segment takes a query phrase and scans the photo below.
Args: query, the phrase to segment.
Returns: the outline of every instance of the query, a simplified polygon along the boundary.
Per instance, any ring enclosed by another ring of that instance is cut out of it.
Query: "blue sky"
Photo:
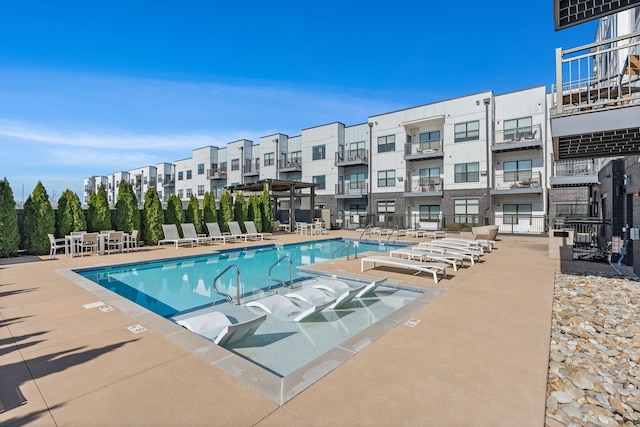
[[[308,127],[336,121],[350,125],[365,122],[368,116],[487,90],[499,93],[554,83],[554,48],[579,46],[593,41],[595,22],[555,33],[551,1],[440,2],[410,1],[397,2],[367,1],[281,2],[248,1],[219,4],[214,1],[40,1],[24,0],[0,4],[0,178],[7,177],[18,202],[29,195],[40,179],[50,195],[58,198],[67,187],[81,195],[83,178],[191,157],[191,149],[209,145],[220,146],[243,137],[258,143],[259,137],[279,132],[293,136]]]

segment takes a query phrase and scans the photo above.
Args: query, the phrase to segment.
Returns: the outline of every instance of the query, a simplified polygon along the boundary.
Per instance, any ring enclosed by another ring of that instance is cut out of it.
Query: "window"
[[[354,142],[349,144],[349,149],[347,154],[349,159],[350,158],[365,158],[365,141],[360,141],[358,142]]]
[[[296,152],[292,152],[290,156],[290,160],[292,163],[300,165],[302,162],[302,160],[301,151],[294,151]]]
[[[163,198],[163,193],[162,191],[158,191],[158,197],[162,202]]]
[[[439,184],[440,180],[440,167],[434,167],[432,168],[424,168],[419,170],[420,181],[420,185],[430,185]]]
[[[583,204],[575,203],[577,204],[556,204],[556,216],[565,216],[574,217],[572,216],[581,217],[589,217],[589,206],[587,203]]]
[[[180,171],[178,173],[178,180],[183,180],[183,173],[184,172]]]
[[[320,146],[316,146],[312,147],[312,160],[321,160],[326,158],[326,150],[325,145],[318,145]]]
[[[190,198],[192,194],[192,188],[191,190],[190,188],[186,190],[186,198]]]
[[[378,212],[379,213],[381,214],[386,213],[395,213],[395,201],[391,200],[391,201],[380,200],[377,202]]]
[[[521,160],[519,161],[505,161],[503,165],[504,175],[504,182],[518,182],[526,180],[530,180],[532,177],[532,160]]]
[[[473,163],[455,164],[455,183],[474,182],[479,182],[479,162]]]
[[[385,171],[378,171],[378,187],[390,187],[395,186],[395,170],[389,170]]]
[[[186,171],[186,179],[192,179],[192,172],[193,171],[190,170]]]
[[[148,182],[148,177],[146,176],[144,176],[143,181],[144,184],[146,185]]]
[[[430,150],[430,149],[434,150],[439,148],[440,142],[440,131],[430,131],[432,132],[427,132],[419,134],[419,138],[420,146],[423,150]]]
[[[393,151],[395,151],[395,135],[390,135],[386,136],[378,137],[377,143],[378,149],[378,153],[388,152]]]
[[[221,162],[219,165],[219,171],[222,172],[226,172],[227,170],[227,162]]]
[[[274,165],[275,157],[274,153],[272,152],[270,153],[265,153],[264,156],[264,166],[270,166]]]
[[[362,189],[366,188],[366,174],[364,173],[350,173],[352,174],[348,175],[350,189]]]
[[[231,170],[234,171],[238,171],[239,169],[239,159],[232,159],[231,164]]]
[[[177,193],[178,197],[182,199],[183,197],[183,190],[181,189],[179,189]]]
[[[532,208],[532,204],[506,204],[506,202],[503,206],[503,224],[518,224],[520,219],[531,219]]]
[[[441,210],[439,205],[419,205],[419,221],[431,221],[438,220]]]
[[[197,188],[198,194],[198,196],[203,196],[205,192],[205,186],[203,185],[198,185],[198,190]]]
[[[325,189],[325,175],[322,175],[318,176],[313,176],[312,182],[315,184],[316,184],[316,189]]]
[[[527,117],[519,118],[516,119],[504,120],[503,124],[504,130],[504,140],[518,140],[524,138],[530,139],[534,137],[532,130],[532,117],[531,116]]]
[[[454,130],[455,134],[455,142],[461,142],[479,139],[479,121],[469,121],[471,122],[459,123],[455,124]]]
[[[350,214],[365,214],[366,212],[366,208],[365,204],[350,204],[349,206],[349,210]]]
[[[479,220],[479,199],[454,199],[454,219],[455,223],[473,224],[477,224]]]
[[[200,175],[204,174],[205,168],[204,163],[202,163],[197,165],[197,171],[198,175]]]

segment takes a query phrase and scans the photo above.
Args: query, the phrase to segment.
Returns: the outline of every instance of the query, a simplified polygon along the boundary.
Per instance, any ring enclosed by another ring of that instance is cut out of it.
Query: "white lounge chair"
[[[372,294],[377,287],[388,279],[384,277],[358,288],[353,288],[341,280],[326,278],[319,278],[315,279],[317,283],[311,285],[315,288],[326,290],[338,294],[342,294],[352,289],[357,289],[358,291],[355,297],[358,298],[363,298]]]
[[[367,257],[361,258],[361,271],[365,271],[365,263],[372,264],[374,269],[378,265],[383,265],[395,267],[399,267],[420,272],[424,272],[432,274],[435,283],[438,283],[438,278],[437,273],[440,272],[446,277],[446,269],[448,265],[444,263],[428,263],[420,261],[406,259],[386,256],[371,256]]]
[[[213,238],[208,236],[200,235],[197,234],[193,223],[182,223],[181,226],[183,233],[184,238],[195,239],[196,245],[198,245],[202,242],[209,243],[213,243]]]
[[[216,344],[222,346],[235,342],[254,334],[261,324],[265,321],[267,316],[263,315],[246,321],[233,324],[226,315],[220,312],[210,312],[184,319],[178,320],[175,322],[195,333],[211,340]]]
[[[317,287],[309,287],[293,291],[285,295],[286,297],[300,300],[313,305],[319,305],[333,301],[328,307],[330,309],[338,309],[342,308],[352,300],[365,286],[364,284],[357,288],[349,288],[340,293],[337,297],[328,295]]]
[[[262,236],[252,236],[246,233],[242,233],[241,229],[238,222],[234,221],[229,221],[228,224],[231,236],[233,236],[239,239],[239,238],[243,238],[245,242],[249,239],[253,239],[260,238],[262,241]]]
[[[262,239],[267,238],[272,238],[273,234],[272,233],[258,232],[254,222],[252,221],[245,221],[244,223],[246,231],[247,231],[247,235],[257,235],[262,236]]]
[[[321,305],[312,305],[306,308],[301,307],[292,302],[292,300],[282,295],[271,295],[271,296],[257,300],[248,302],[245,305],[249,307],[254,307],[259,308],[283,320],[287,320],[297,322],[301,321],[314,314],[326,308],[334,302],[333,299]]]
[[[237,237],[232,236],[229,234],[223,234],[221,231],[218,223],[206,223],[209,234],[209,237],[213,240],[221,240],[225,245],[227,241],[237,241]]]
[[[163,231],[164,235],[164,239],[158,241],[158,246],[162,243],[175,243],[175,247],[178,248],[179,243],[190,243],[193,248],[193,243],[198,241],[196,239],[188,238],[180,238],[175,224],[162,224]]]
[[[412,248],[404,248],[395,250],[389,252],[389,256],[392,257],[396,256],[400,258],[415,259],[421,261],[430,262],[428,261],[439,262],[449,264],[453,267],[454,271],[457,271],[457,267],[458,261],[462,262],[458,257],[454,258],[450,258],[443,254],[436,254],[431,252],[416,250]]]
[[[480,248],[476,248],[468,246],[464,246],[459,244],[455,244],[451,242],[445,242],[437,239],[429,242],[423,242],[419,243],[420,246],[437,247],[444,248],[451,252],[458,253],[462,253],[476,256],[478,258],[484,254],[484,251]]]
[[[430,253],[434,253],[446,255],[448,257],[458,257],[463,260],[469,260],[471,265],[474,265],[476,258],[479,258],[479,256],[456,251],[454,249],[431,245],[427,242],[428,243],[422,243],[417,246],[413,246],[412,249],[416,251],[424,251]]]

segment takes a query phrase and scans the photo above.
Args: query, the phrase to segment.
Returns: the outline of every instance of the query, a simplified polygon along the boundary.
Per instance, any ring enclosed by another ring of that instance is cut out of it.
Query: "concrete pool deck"
[[[242,243],[176,249],[172,246],[144,248],[131,253],[69,258],[59,254],[56,259],[28,257],[0,261],[0,393],[1,425],[73,426],[78,425],[145,425],[322,426],[329,425],[544,426],[554,274],[561,267],[559,262],[547,258],[547,238],[528,236],[501,236],[496,250],[484,256],[482,262],[462,269],[437,284],[446,291],[410,316],[420,321],[414,328],[399,324],[324,377],[281,406],[168,339],[148,324],[146,331],[134,335],[127,327],[137,323],[126,310],[103,311],[82,307],[97,301],[96,296],[64,277],[56,270],[205,253],[218,248],[246,245]],[[390,278],[421,289],[432,289],[434,285],[432,278],[391,269],[360,270],[360,260],[340,260],[323,265],[323,271]],[[329,237],[359,237],[353,232],[332,232],[327,236],[305,236],[277,234],[271,242],[285,243]]]

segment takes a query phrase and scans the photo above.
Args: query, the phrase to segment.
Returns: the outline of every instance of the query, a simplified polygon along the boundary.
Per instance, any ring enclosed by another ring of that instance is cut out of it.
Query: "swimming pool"
[[[258,291],[273,289],[282,285],[279,281],[290,282],[290,265],[288,260],[283,260],[272,269],[273,281],[267,273],[273,264],[286,255],[292,260],[294,280],[300,280],[304,276],[298,272],[297,267],[330,260],[334,257],[347,256],[346,245],[350,242],[342,239],[331,239],[321,241],[284,245],[270,245],[233,250],[192,257],[90,269],[77,270],[76,273],[164,317],[169,317],[227,302],[226,296],[217,294],[213,289],[213,279],[232,264],[239,267],[242,295],[251,295]],[[229,270],[221,277],[217,284],[219,290],[236,298],[237,293],[237,283],[235,271]],[[399,246],[382,243],[358,242],[358,252],[374,251],[381,252],[392,250]],[[355,250],[352,246],[350,250],[352,256]]]

